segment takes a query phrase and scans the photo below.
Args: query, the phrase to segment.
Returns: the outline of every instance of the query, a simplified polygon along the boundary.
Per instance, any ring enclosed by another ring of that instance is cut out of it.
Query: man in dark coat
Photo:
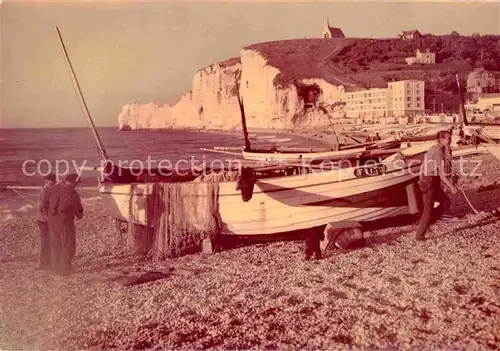
[[[39,264],[38,268],[43,270],[50,269],[50,242],[48,220],[47,212],[48,210],[48,203],[51,189],[54,185],[56,180],[56,176],[52,173],[44,176],[44,185],[39,195],[37,206],[37,222],[40,232],[40,251]]]
[[[76,252],[76,236],[74,222],[75,217],[79,219],[83,218],[83,209],[80,197],[75,188],[79,182],[77,174],[68,174],[63,183],[58,184],[53,187],[49,199],[48,211],[49,219],[50,238],[51,254],[51,265],[54,273],[62,275],[66,275],[70,273],[72,268],[71,264]]]

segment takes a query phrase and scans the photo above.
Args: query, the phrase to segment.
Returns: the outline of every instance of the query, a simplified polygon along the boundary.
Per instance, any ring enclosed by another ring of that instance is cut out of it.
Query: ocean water
[[[38,191],[20,190],[16,192],[4,189],[6,185],[39,186],[43,184],[43,175],[49,169],[62,175],[82,166],[92,167],[99,166],[101,161],[90,128],[62,128],[60,129],[0,129],[0,216],[6,208],[17,211],[29,211],[37,196]],[[136,165],[138,161],[146,164],[148,158],[157,162],[161,160],[174,164],[180,160],[211,163],[216,159],[224,163],[239,156],[217,154],[200,150],[200,148],[210,148],[214,146],[239,146],[243,144],[241,135],[237,133],[174,130],[162,131],[143,131],[121,132],[114,128],[97,128],[110,159],[116,163],[121,161],[124,167],[132,162]],[[272,133],[250,133],[251,146],[266,147],[274,145],[287,145],[308,144],[304,138]],[[98,172],[89,171],[82,174],[82,186],[91,188],[97,184]],[[93,191],[81,191],[82,198],[92,198],[98,196],[97,189]]]

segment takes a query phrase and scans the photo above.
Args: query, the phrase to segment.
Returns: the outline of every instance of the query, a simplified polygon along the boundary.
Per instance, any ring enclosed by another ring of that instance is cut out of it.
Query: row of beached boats
[[[401,143],[401,140],[388,139],[364,145],[344,145],[327,150],[289,148],[262,150],[242,149],[240,156],[249,162],[245,167],[251,171],[254,182],[252,195],[241,193],[240,179],[233,178],[218,182],[218,213],[220,217],[222,234],[235,235],[267,235],[319,227],[331,222],[351,221],[358,222],[378,220],[418,211],[418,191],[414,185],[418,182],[420,166],[425,153],[435,141],[432,135],[431,140],[427,139]],[[150,226],[154,219],[150,218],[147,204],[155,186],[155,182],[118,184],[100,183],[100,191],[111,215],[119,220],[130,221],[143,226]],[[459,145],[458,138],[453,136],[453,156],[459,157],[488,151],[483,145]],[[200,203],[210,194],[196,194]],[[225,170],[203,170],[217,174]],[[191,183],[197,175],[191,175],[186,180]],[[324,161],[341,161],[332,164]],[[241,119],[244,126],[244,111]],[[214,151],[224,151],[224,147]]]
[[[399,150],[378,161],[372,158],[367,162],[345,162],[346,168],[316,168],[310,164],[281,164],[276,166],[251,168],[254,181],[254,189],[249,199],[243,199],[241,191],[237,190],[240,179],[218,182],[218,212],[220,216],[222,233],[237,235],[252,235],[273,234],[318,227],[331,222],[350,221],[362,222],[376,220],[416,212],[418,207],[415,185],[418,181],[420,167],[425,153],[430,146],[428,143],[422,143]],[[102,182],[99,187],[103,200],[110,214],[115,218],[122,221],[133,220],[136,224],[147,226],[153,221],[148,215],[148,196],[152,195],[155,182],[121,184],[118,182]],[[455,150],[455,157],[476,153],[487,152],[484,146],[463,146]],[[210,194],[196,194],[200,202],[204,202],[203,197]],[[194,181],[191,176],[185,184]],[[215,169],[214,173],[225,172]]]

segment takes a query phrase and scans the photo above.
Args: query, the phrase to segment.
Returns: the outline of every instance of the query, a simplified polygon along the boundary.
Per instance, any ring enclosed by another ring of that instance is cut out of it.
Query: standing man
[[[52,173],[44,176],[44,185],[39,195],[37,206],[37,222],[40,232],[40,250],[39,265],[37,269],[45,270],[50,269],[50,260],[51,260],[49,231],[47,211],[48,211],[48,204],[50,192],[56,181],[56,176]]]
[[[416,240],[423,240],[428,227],[431,222],[437,219],[449,208],[450,200],[441,187],[441,183],[449,189],[455,195],[458,191],[446,174],[447,169],[447,158],[445,154],[446,150],[451,143],[451,134],[447,131],[440,131],[437,135],[437,143],[428,150],[425,156],[420,172],[420,176],[419,187],[423,196],[423,209],[416,233]],[[434,209],[434,201],[439,202],[439,206]]]
[[[83,218],[83,209],[80,197],[75,188],[79,182],[77,174],[68,174],[63,182],[53,187],[50,195],[48,207],[52,269],[54,273],[62,275],[67,275],[71,272],[72,266],[72,261],[76,252],[76,236],[74,222],[75,217],[79,219]]]

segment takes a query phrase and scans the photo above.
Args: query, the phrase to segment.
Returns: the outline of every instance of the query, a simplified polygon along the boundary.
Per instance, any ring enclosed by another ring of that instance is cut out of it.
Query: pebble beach
[[[414,239],[415,223],[396,223],[390,228],[369,227],[365,231],[367,246],[354,250],[331,250],[320,261],[304,261],[302,241],[247,242],[214,254],[195,254],[157,262],[129,256],[125,253],[125,237],[121,236],[99,200],[86,204],[86,217],[77,223],[77,255],[72,276],[62,277],[34,269],[38,263],[38,229],[32,218],[16,218],[0,221],[0,349],[61,349],[116,348],[120,349],[171,348],[193,349],[208,348],[231,349],[328,349],[363,348],[499,350],[500,340],[500,219],[492,217],[477,218],[461,194],[452,197],[452,211],[460,220],[439,222],[432,226],[426,241],[418,242]],[[490,155],[475,156],[482,163],[479,176],[463,178],[459,183],[477,210],[486,215],[490,209],[500,207],[500,187],[481,188],[498,181],[500,162]],[[115,278],[121,274],[148,271],[167,272],[164,279],[128,287],[118,284]]]

